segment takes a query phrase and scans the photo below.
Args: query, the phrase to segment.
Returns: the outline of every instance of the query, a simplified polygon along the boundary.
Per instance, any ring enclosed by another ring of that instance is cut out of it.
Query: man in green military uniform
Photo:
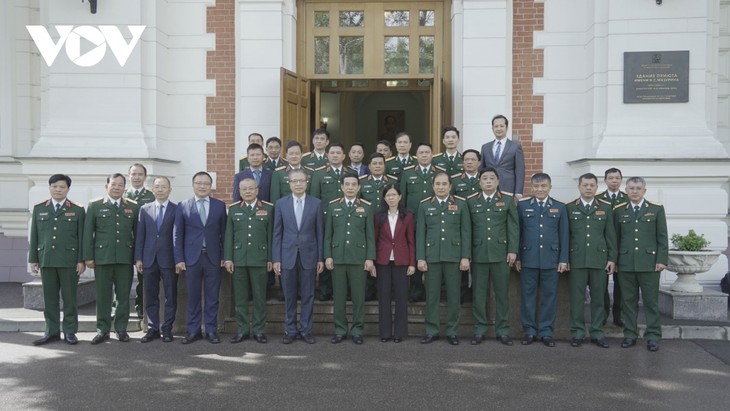
[[[628,197],[625,192],[621,191],[620,188],[623,179],[621,170],[617,168],[608,168],[604,174],[604,180],[607,190],[596,195],[598,199],[609,202],[613,208],[618,204],[628,202]],[[603,325],[605,325],[610,311],[612,311],[614,325],[623,327],[625,324],[621,317],[621,298],[620,275],[615,271],[612,277],[613,281],[613,305],[611,301],[608,288],[608,276],[606,276],[606,287],[604,295],[604,312]]]
[[[123,197],[135,201],[139,207],[155,201],[155,197],[153,192],[145,188],[145,184],[147,176],[147,171],[146,166],[136,163],[129,167],[128,174],[131,187],[125,191]],[[137,281],[135,303],[135,311],[139,319],[143,317],[143,274],[137,271]],[[116,300],[112,303],[116,307]]]
[[[352,302],[352,325],[349,331],[355,344],[363,344],[364,308],[366,277],[374,268],[373,262],[376,256],[374,234],[373,214],[369,202],[357,198],[360,183],[356,174],[343,174],[341,181],[344,197],[334,200],[328,205],[325,220],[324,255],[326,268],[332,272],[332,280],[334,288],[334,318],[335,334],[330,341],[334,344],[342,342],[348,333],[348,325],[346,315],[346,301],[349,288]]]
[[[231,343],[238,343],[249,338],[251,332],[258,343],[267,343],[267,338],[264,333],[266,322],[266,298],[267,272],[272,270],[271,248],[273,221],[273,204],[257,199],[258,189],[254,179],[246,178],[239,183],[239,190],[242,200],[229,206],[224,242],[224,264],[226,271],[233,275],[234,302],[238,331],[231,339]],[[249,320],[248,302],[250,289],[253,302],[253,321]]]
[[[416,224],[416,251],[417,269],[424,273],[426,280],[425,335],[420,342],[425,345],[439,339],[440,321],[440,300],[442,279],[446,286],[447,302],[446,333],[448,342],[452,345],[459,345],[458,334],[460,315],[460,271],[468,271],[471,257],[471,241],[472,233],[471,220],[468,207],[464,199],[449,195],[451,189],[449,177],[444,171],[436,172],[433,178],[433,186],[434,196],[426,199],[419,205]]]
[[[449,125],[442,130],[442,141],[446,151],[434,155],[431,163],[445,170],[449,176],[452,176],[463,171],[463,154],[458,152],[458,146],[460,139],[460,134],[458,128]]]
[[[287,154],[288,164],[277,168],[272,175],[270,195],[272,203],[276,203],[277,200],[287,195],[291,194],[291,189],[289,183],[289,171],[302,168],[304,169],[308,180],[311,179],[312,170],[301,166],[302,152],[302,145],[296,141],[290,141],[287,145]]]
[[[598,183],[597,178],[593,173],[587,173],[579,177],[578,186],[581,197],[565,205],[569,220],[570,236],[570,270],[569,274],[570,290],[571,346],[580,347],[586,333],[584,316],[585,306],[585,288],[589,286],[591,298],[591,312],[590,341],[599,347],[608,348],[602,327],[605,316],[603,301],[606,283],[605,278],[614,272],[616,257],[616,237],[611,204],[595,197]]]
[[[328,155],[329,165],[322,166],[314,172],[311,181],[309,194],[321,200],[322,204],[328,204],[333,200],[342,197],[343,194],[340,182],[343,175],[352,172],[345,169],[343,163],[345,156],[343,145],[337,143],[329,146],[327,154]],[[320,301],[327,301],[332,299],[333,291],[331,274],[330,270],[325,270],[319,277],[319,297]],[[326,206],[323,212],[327,213]]]
[[[396,135],[395,142],[397,154],[393,157],[387,158],[385,163],[386,169],[385,173],[400,179],[401,174],[405,168],[415,164],[414,158],[409,154],[412,147],[412,143],[409,135],[405,132],[401,132]]]
[[[640,177],[632,177],[627,180],[626,189],[629,201],[618,205],[614,209],[614,220],[618,242],[618,269],[622,277],[620,284],[622,296],[622,307],[623,319],[626,324],[624,328],[624,339],[621,345],[623,349],[635,345],[638,337],[637,323],[639,291],[641,292],[646,321],[646,329],[643,336],[647,343],[647,349],[653,352],[658,350],[662,334],[658,306],[658,291],[661,271],[665,269],[668,261],[668,234],[664,206],[645,200],[646,186],[645,180]]]
[[[133,200],[122,198],[126,183],[125,177],[121,174],[115,173],[107,178],[106,189],[107,195],[99,199],[91,201],[88,207],[84,227],[82,255],[87,267],[95,270],[97,325],[97,334],[92,340],[91,344],[98,344],[108,339],[111,326],[111,311],[112,289],[116,294],[118,303],[114,321],[114,325],[119,341],[129,342],[127,327],[129,316],[129,300],[133,271],[134,234],[136,229],[139,207]]]
[[[266,144],[266,155],[267,157],[264,163],[264,167],[274,170],[282,166],[286,166],[288,164],[287,160],[281,157],[282,142],[279,138],[274,136],[267,139]]]
[[[479,166],[481,159],[481,154],[476,150],[471,149],[465,150],[462,155],[463,159],[463,172],[452,175],[452,194],[465,198],[469,197],[474,194],[483,191],[480,187],[480,181],[478,177],[479,173]]]
[[[254,132],[254,133],[249,134],[248,139],[248,144],[246,147],[250,146],[252,144],[258,144],[263,147],[264,143],[263,136],[259,133]],[[246,154],[240,158],[239,163],[239,172],[247,169],[250,165],[249,161]],[[267,160],[265,155],[264,162]]]
[[[474,333],[471,341],[472,345],[480,344],[485,337],[488,322],[487,311],[490,279],[495,297],[495,334],[498,341],[505,345],[512,346],[513,342],[509,334],[509,282],[510,268],[515,264],[519,243],[519,227],[517,211],[513,198],[498,191],[499,179],[497,171],[490,166],[479,172],[480,192],[474,194],[467,200],[472,224],[472,241],[471,262],[473,297],[472,312],[474,319]],[[465,151],[465,162],[468,157]]]
[[[301,162],[302,166],[315,170],[323,166],[328,164],[327,148],[330,142],[330,133],[325,129],[317,129],[312,132],[312,141],[313,151],[303,154]]]
[[[86,270],[81,255],[82,238],[85,212],[83,206],[71,202],[67,197],[71,184],[71,177],[61,174],[54,174],[49,179],[49,189],[51,198],[34,206],[31,223],[29,251],[29,262],[33,273],[40,273],[43,288],[45,328],[43,337],[33,342],[34,346],[60,340],[61,329],[59,291],[63,299],[63,324],[64,340],[70,345],[77,344],[78,319],[77,292],[78,276]]]

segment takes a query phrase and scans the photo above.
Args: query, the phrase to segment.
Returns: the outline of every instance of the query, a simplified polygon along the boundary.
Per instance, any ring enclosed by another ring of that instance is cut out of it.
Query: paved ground
[[[178,339],[169,345],[158,341],[146,344],[111,341],[95,347],[89,344],[93,333],[80,333],[81,342],[73,347],[60,342],[37,348],[29,344],[39,333],[0,333],[0,389],[3,394],[0,409],[128,409],[132,408],[245,409],[293,408],[304,409],[528,409],[682,409],[725,410],[730,401],[730,342],[673,340],[663,342],[658,353],[650,353],[641,344],[629,349],[620,349],[618,340],[610,339],[611,348],[606,350],[589,345],[574,349],[564,342],[551,349],[541,345],[505,347],[492,340],[475,347],[465,344],[453,348],[441,340],[425,347],[412,338],[400,344],[381,343],[375,338],[368,338],[362,347],[348,342],[333,346],[322,336],[312,347],[300,341],[284,346],[274,335],[266,346],[250,341],[236,345],[225,342],[215,346],[203,341],[185,346]],[[138,339],[142,333],[133,333],[131,337]]]

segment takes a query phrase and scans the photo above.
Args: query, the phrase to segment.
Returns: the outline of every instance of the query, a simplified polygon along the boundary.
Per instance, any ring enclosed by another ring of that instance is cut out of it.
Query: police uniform
[[[97,322],[96,326],[98,334],[108,334],[111,327],[111,311],[112,289],[116,294],[118,303],[113,327],[117,333],[126,332],[129,316],[129,296],[132,280],[133,269],[134,235],[138,218],[139,206],[132,200],[124,198],[119,200],[119,206],[115,207],[113,201],[106,197],[89,202],[85,219],[82,254],[84,261],[94,260],[96,266],[95,272]]]
[[[416,158],[410,155],[406,157],[405,163],[398,155],[387,158],[385,162],[385,174],[394,176],[400,180],[401,174],[405,168],[410,166],[416,164]]]
[[[365,287],[367,274],[363,269],[365,260],[375,260],[376,255],[374,235],[374,228],[372,211],[368,202],[357,197],[349,207],[345,198],[341,198],[332,201],[328,206],[325,221],[324,258],[333,258],[334,268],[332,272],[332,280],[334,288],[334,326],[336,335],[345,336],[348,332],[348,327],[346,315],[346,300],[348,292],[348,284],[352,302],[352,325],[349,331],[352,336],[361,336],[363,332]]]
[[[326,153],[321,156],[319,159],[318,156],[315,152],[307,152],[302,155],[301,164],[304,167],[311,168],[309,169],[316,170],[321,167],[329,164],[328,159]]]
[[[431,164],[439,167],[443,169],[450,175],[457,174],[463,172],[463,158],[461,153],[457,151],[455,155],[451,156],[446,152],[440,153],[433,155]]]
[[[570,235],[570,270],[569,274],[570,292],[570,328],[572,338],[582,340],[586,334],[585,319],[585,287],[589,286],[591,299],[591,320],[589,333],[592,340],[601,340],[605,337],[602,327],[605,316],[603,300],[605,292],[607,274],[604,269],[609,261],[616,262],[617,255],[616,248],[616,238],[612,208],[609,202],[594,198],[589,206],[584,206],[583,199],[579,198],[565,205],[569,217]]]
[[[460,318],[460,262],[462,258],[471,259],[472,226],[468,207],[464,199],[449,195],[442,204],[436,196],[425,199],[419,206],[416,227],[416,261],[425,260],[428,265],[428,271],[424,273],[426,288],[426,303],[424,321],[426,335],[439,336],[440,299],[442,279],[446,283],[447,303],[447,312],[445,333],[448,337],[457,336]]]
[[[451,176],[452,194],[465,198],[472,196],[473,194],[482,192],[480,185],[480,180],[477,172],[474,177],[470,177],[464,172],[459,173]]]
[[[612,312],[613,320],[616,325],[620,325],[623,323],[621,319],[621,299],[620,276],[616,270],[612,276],[614,285],[613,288],[613,303],[611,303],[611,298],[609,294],[608,285],[609,276],[606,277],[606,287],[604,295],[604,314],[603,325],[607,322],[609,312]],[[626,193],[619,190],[618,193],[611,194],[607,191],[597,194],[594,198],[608,202],[612,208],[621,203],[628,202],[628,197]]]
[[[279,199],[288,195],[291,194],[291,189],[289,183],[289,177],[288,173],[293,169],[290,165],[286,165],[277,168],[272,175],[270,194],[271,202],[274,203]],[[302,167],[307,177],[308,187],[310,182],[313,170],[305,167]]]
[[[618,242],[618,269],[621,273],[622,311],[625,324],[623,337],[634,340],[638,337],[637,323],[639,291],[640,289],[646,320],[646,329],[643,336],[645,340],[659,341],[662,335],[658,307],[658,293],[660,272],[655,271],[656,264],[666,265],[668,261],[668,234],[664,207],[660,204],[644,200],[636,212],[631,202],[620,204],[614,208],[614,217]]]
[[[253,204],[253,209],[244,201],[234,203],[229,207],[224,242],[224,260],[233,262],[235,268],[232,281],[234,294],[235,318],[238,325],[238,335],[248,336],[251,332],[254,336],[263,334],[266,323],[266,305],[267,263],[271,261],[271,249],[273,222],[273,204],[257,199]],[[249,321],[249,289],[253,302],[253,320]]]
[[[550,197],[545,198],[543,207],[540,207],[538,199],[534,197],[525,197],[517,205],[521,231],[518,258],[522,267],[520,275],[521,289],[521,322],[526,337],[552,337],[556,313],[556,297],[558,285],[558,264],[569,262],[569,225],[565,205]],[[535,319],[538,283],[540,287],[540,311],[539,321]]]
[[[416,218],[420,202],[434,195],[433,188],[433,175],[438,171],[445,171],[435,167],[430,163],[427,173],[423,174],[423,167],[419,165],[412,165],[404,168],[399,178],[399,182],[401,191],[401,204],[408,210],[412,212]],[[414,301],[423,301],[425,294],[423,282],[423,273],[418,271],[410,277],[409,296],[409,300]]]
[[[28,261],[39,265],[43,289],[45,328],[45,336],[57,336],[61,332],[59,290],[63,299],[63,322],[62,327],[65,335],[78,333],[77,285],[79,279],[76,269],[78,263],[83,262],[81,251],[85,212],[82,206],[66,199],[59,203],[59,209],[54,208],[54,201],[49,199],[34,206],[32,215]]]
[[[130,188],[124,192],[123,197],[135,201],[140,208],[144,205],[155,201],[154,193],[143,187],[139,189]],[[144,278],[142,273],[137,272],[137,285],[135,289],[136,293],[135,302],[135,309],[139,317],[142,318],[143,308],[143,298],[144,294],[143,287]],[[114,305],[116,306],[116,301],[114,301]]]
[[[507,253],[518,253],[519,237],[519,226],[516,206],[512,197],[496,191],[487,202],[482,191],[471,195],[467,201],[472,223],[472,260],[471,264],[473,296],[472,311],[474,319],[474,337],[482,337],[486,334],[488,321],[486,313],[488,302],[489,284],[491,280],[496,302],[495,333],[496,337],[509,336],[509,279],[510,269],[507,261]]]

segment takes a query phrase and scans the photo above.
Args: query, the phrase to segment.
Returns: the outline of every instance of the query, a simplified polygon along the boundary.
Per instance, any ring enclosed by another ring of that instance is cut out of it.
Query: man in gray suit
[[[492,120],[492,129],[495,136],[495,140],[491,142],[484,144],[481,149],[481,158],[480,170],[490,167],[496,169],[500,178],[499,190],[504,193],[515,196],[516,201],[522,197],[524,189],[525,167],[524,157],[522,148],[520,144],[511,140],[506,138],[509,125],[508,119],[502,115],[496,115]]]
[[[313,344],[315,340],[311,333],[315,282],[317,277],[324,269],[323,248],[324,230],[322,205],[319,199],[305,194],[307,183],[307,174],[301,169],[289,170],[289,182],[292,193],[276,201],[274,212],[274,224],[272,240],[272,255],[273,269],[276,275],[281,277],[285,301],[285,333],[282,342],[291,345],[298,333],[307,344]],[[297,293],[302,299],[299,327],[297,331],[296,317]]]

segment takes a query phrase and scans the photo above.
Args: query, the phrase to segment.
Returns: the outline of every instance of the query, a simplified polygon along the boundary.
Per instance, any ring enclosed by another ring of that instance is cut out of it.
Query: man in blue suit
[[[258,188],[258,200],[270,201],[270,189],[273,170],[264,166],[265,157],[263,146],[254,143],[249,145],[247,149],[247,157],[250,165],[242,171],[236,174],[234,178],[232,198],[234,202],[238,202],[242,200],[239,191],[239,185],[241,181],[247,178],[251,178],[255,181]]]
[[[520,243],[515,269],[520,272],[521,292],[520,318],[524,330],[523,345],[529,345],[539,337],[545,346],[554,347],[553,332],[556,313],[556,301],[559,274],[567,271],[569,259],[569,223],[565,205],[548,196],[552,185],[550,175],[543,173],[536,173],[531,179],[533,197],[525,198],[517,204],[520,226]],[[539,322],[535,320],[538,283],[540,287],[540,313]]]
[[[282,342],[287,345],[293,342],[298,333],[306,343],[312,344],[316,341],[311,334],[314,293],[316,277],[324,270],[323,249],[324,230],[322,205],[319,199],[306,195],[307,175],[302,169],[294,169],[289,172],[289,183],[293,193],[278,200],[275,205],[272,245],[272,261],[275,274],[281,277],[281,282],[284,293],[286,313],[285,318],[285,333]],[[302,298],[299,330],[297,330],[296,317],[297,293]]]
[[[223,244],[226,225],[226,211],[224,202],[209,196],[212,184],[212,177],[207,172],[201,171],[192,176],[194,197],[180,202],[176,210],[173,232],[173,243],[176,274],[186,270],[186,286],[188,294],[187,317],[187,335],[181,342],[186,345],[202,338],[201,329],[201,290],[204,294],[204,319],[207,338],[210,343],[216,344],[221,341],[217,333],[217,316],[219,305],[219,295],[223,262]]]
[[[496,169],[500,178],[499,190],[504,193],[512,195],[519,200],[523,195],[524,189],[525,167],[524,156],[522,148],[520,144],[510,139],[506,138],[509,125],[507,118],[502,115],[497,115],[492,120],[492,129],[496,139],[483,145],[481,149],[481,159],[480,170],[490,167]]]
[[[144,302],[148,320],[148,329],[141,342],[146,343],[162,336],[163,342],[173,342],[172,328],[177,308],[177,276],[175,272],[175,262],[173,252],[173,227],[177,205],[169,200],[171,185],[168,177],[158,177],[154,179],[152,191],[156,200],[143,206],[140,210],[135,239],[135,250],[134,259],[137,270],[143,277]],[[162,280],[165,298],[164,322],[160,326],[159,315],[159,296],[160,280]]]

